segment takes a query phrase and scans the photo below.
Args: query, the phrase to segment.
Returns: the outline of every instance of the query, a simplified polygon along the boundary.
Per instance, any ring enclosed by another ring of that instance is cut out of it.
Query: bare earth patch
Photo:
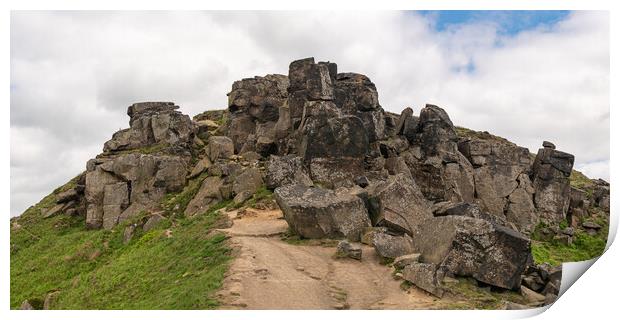
[[[296,245],[287,243],[281,240],[279,235],[287,232],[287,225],[280,210],[265,211],[250,209],[244,211],[233,211],[228,213],[234,224],[230,229],[219,229],[228,234],[236,255],[218,296],[222,308],[227,309],[430,309],[437,308],[440,301],[413,286],[406,291],[400,288],[401,281],[393,279],[391,268],[380,264],[380,260],[372,247],[363,245],[362,261],[348,259],[333,259],[335,248],[311,245]]]

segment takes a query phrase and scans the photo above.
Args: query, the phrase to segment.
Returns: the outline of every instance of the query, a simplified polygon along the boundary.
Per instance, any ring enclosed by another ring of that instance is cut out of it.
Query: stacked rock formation
[[[345,238],[373,245],[380,256],[391,259],[416,254],[404,268],[404,278],[432,293],[441,295],[441,279],[446,275],[470,276],[484,283],[507,289],[518,289],[524,272],[531,263],[529,234],[540,221],[554,226],[566,219],[586,214],[588,204],[609,209],[609,185],[601,181],[589,204],[584,193],[570,187],[569,178],[574,160],[572,155],[556,150],[552,143],[546,142],[535,157],[525,148],[487,134],[459,136],[446,110],[434,105],[425,105],[416,117],[412,108],[406,108],[400,115],[383,111],[375,86],[367,76],[353,73],[338,73],[337,64],[309,58],[291,62],[288,75],[270,75],[239,80],[233,84],[226,111],[209,111],[190,119],[169,102],[138,103],[129,107],[130,128],[117,132],[104,146],[103,153],[88,162],[80,187],[66,194],[56,210],[83,208],[89,228],[112,228],[120,222],[145,212],[161,220],[161,203],[165,196],[179,192],[191,181],[200,186],[181,213],[190,216],[204,213],[225,198],[241,204],[263,186],[274,191],[275,198],[292,230],[306,238]]]

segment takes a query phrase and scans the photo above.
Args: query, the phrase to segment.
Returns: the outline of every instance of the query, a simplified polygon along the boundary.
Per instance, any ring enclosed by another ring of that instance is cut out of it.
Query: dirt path
[[[221,230],[231,236],[231,242],[236,252],[236,257],[232,264],[218,297],[223,304],[222,308],[231,309],[426,309],[437,305],[436,299],[415,288],[410,288],[407,293],[400,288],[401,282],[393,279],[390,268],[380,264],[379,259],[371,246],[364,246],[362,261],[347,259],[333,259],[335,248],[310,245],[297,245],[289,244],[281,240],[279,235],[287,231],[287,225],[279,210],[263,211],[248,209],[240,214],[235,211],[228,213],[234,223],[231,228]]]

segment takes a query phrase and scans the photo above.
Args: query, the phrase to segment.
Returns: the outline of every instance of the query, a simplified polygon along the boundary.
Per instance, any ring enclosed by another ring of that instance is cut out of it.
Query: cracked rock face
[[[475,189],[478,200],[482,208],[492,214],[505,219],[509,222],[514,223],[520,231],[530,232],[537,223],[536,211],[533,201],[534,190],[528,175],[532,162],[528,150],[508,142],[488,139],[469,139],[459,143],[459,149],[473,165]]]

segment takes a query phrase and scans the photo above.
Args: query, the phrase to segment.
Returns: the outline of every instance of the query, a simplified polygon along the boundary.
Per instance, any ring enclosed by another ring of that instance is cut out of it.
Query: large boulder
[[[352,116],[341,116],[339,111],[333,102],[325,101],[319,101],[315,102],[310,102],[305,105],[305,115],[302,125],[299,153],[305,161],[314,158],[321,158],[352,157],[362,158],[365,154],[368,148],[368,141],[363,123],[358,117]]]
[[[353,73],[341,73],[336,75],[336,80],[334,84],[334,102],[343,114],[356,116],[361,119],[364,125],[368,139],[371,142],[385,138],[385,120],[383,111],[379,104],[377,91],[375,85],[364,75]]]
[[[110,229],[120,222],[139,213],[143,210],[151,210],[157,208],[161,200],[166,194],[180,191],[185,186],[187,170],[187,160],[182,157],[171,155],[160,155],[131,153],[121,155],[111,158],[100,158],[89,161],[85,184],[85,195],[87,210],[86,223],[91,228],[98,228],[103,227]]]
[[[340,73],[336,75],[335,88],[335,94],[334,99],[337,105],[347,114],[354,114],[358,111],[371,111],[380,108],[378,98],[376,87],[367,76],[355,73]]]
[[[442,286],[442,281],[441,272],[438,272],[438,268],[435,264],[415,262],[404,267],[402,271],[403,278],[417,287],[440,298],[444,295],[444,290]]]
[[[444,201],[460,202],[458,201],[474,202],[474,185],[473,168],[471,164],[458,150],[458,138],[454,127],[447,113],[441,108],[434,105],[427,105],[421,110],[416,132],[408,134],[414,136],[411,149],[406,155],[405,161],[410,168],[414,179],[427,199],[437,202]]]
[[[186,152],[192,142],[194,135],[194,127],[190,118],[178,111],[176,111],[179,107],[170,102],[145,102],[133,104],[129,107],[127,113],[130,117],[130,128],[116,132],[111,139],[104,144],[104,153],[114,153],[120,151],[136,149],[157,145],[170,151],[179,152]]]
[[[233,193],[236,195],[241,194],[245,192],[252,194],[256,193],[260,187],[264,185],[262,172],[257,168],[247,168],[234,177],[233,185]]]
[[[376,253],[383,258],[394,259],[402,256],[407,255],[414,253],[414,245],[411,237],[407,234],[403,235],[391,235],[387,233],[382,232],[378,232],[373,234],[372,240],[372,244],[375,249]]]
[[[234,146],[236,152],[247,151],[253,151],[257,147],[262,148],[261,154],[267,154],[272,153],[276,150],[270,149],[273,142],[255,141],[247,138],[254,136],[256,140],[265,137],[265,132],[260,132],[261,125],[267,123],[271,123],[270,128],[274,128],[276,121],[279,121],[280,113],[280,108],[287,106],[287,89],[289,85],[288,76],[271,74],[264,77],[257,77],[239,80],[233,83],[231,92],[228,95],[228,109],[230,113],[230,121],[228,131],[228,136],[233,140]],[[257,142],[262,145],[256,146]],[[265,147],[266,143],[270,147]]]
[[[363,123],[357,116],[343,116],[332,101],[309,101],[304,108],[304,117],[301,124],[298,151],[308,168],[312,180],[329,187],[336,187],[346,185],[352,185],[355,177],[363,174],[363,165],[364,157],[368,149],[368,139]]]
[[[414,142],[418,126],[419,118],[413,115],[413,110],[408,107],[402,111],[400,116],[398,119],[393,135],[401,135],[405,137],[409,142]]]
[[[204,213],[210,209],[214,205],[221,201],[224,197],[221,190],[224,185],[223,179],[217,176],[209,176],[202,181],[201,186],[197,193],[189,202],[184,212],[185,216],[192,216]]]
[[[489,138],[489,139],[474,138],[461,141],[458,146],[460,151],[464,154],[474,167],[474,177],[477,200],[487,212],[506,219],[514,224],[520,231],[530,232],[537,223],[536,209],[533,202],[533,196],[534,190],[527,174],[530,169],[532,162],[528,149],[516,145],[505,140]]]
[[[531,256],[529,239],[517,231],[480,219],[462,216],[442,216],[424,221],[413,235],[413,240],[415,252],[420,252],[423,262],[437,264],[448,275],[471,276],[480,281],[491,285],[507,289],[517,289],[520,284],[522,274]]]
[[[430,205],[421,192],[413,180],[402,174],[395,176],[390,176],[387,180],[376,185],[369,193],[368,199],[370,215],[373,225],[386,227],[396,232],[412,234],[414,230],[422,221],[432,218],[432,214],[430,209]]]
[[[549,223],[556,224],[565,219],[567,214],[570,203],[570,184],[569,177],[571,173],[574,162],[574,156],[570,154],[550,148],[540,148],[533,164],[530,176],[534,190],[534,203],[539,212],[541,218]]]
[[[344,237],[357,242],[364,228],[370,226],[370,222],[364,202],[357,196],[347,193],[337,193],[333,190],[312,187],[296,184],[276,188],[273,194],[288,224],[296,233],[305,238],[340,238]]]
[[[334,84],[337,71],[337,67],[335,63],[323,62],[315,63],[314,58],[308,58],[299,60],[292,62],[289,67],[289,78],[290,84],[288,88],[288,104],[291,121],[295,130],[304,112],[304,106],[307,101],[326,101],[334,99]]]
[[[233,141],[229,138],[225,136],[213,136],[208,139],[208,144],[206,150],[207,155],[211,161],[215,161],[219,159],[227,159],[234,154],[234,150]]]

